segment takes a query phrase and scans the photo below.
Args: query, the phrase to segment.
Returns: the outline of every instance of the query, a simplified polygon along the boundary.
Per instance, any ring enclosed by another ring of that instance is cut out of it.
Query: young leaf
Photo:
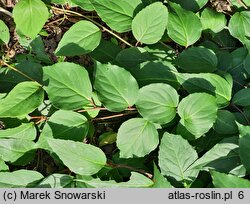
[[[214,32],[215,33],[217,33],[224,29],[226,25],[227,21],[225,15],[222,13],[216,12],[215,10],[208,8],[207,8],[203,10],[201,14],[201,21],[203,30],[207,30],[208,29]]]
[[[178,114],[179,114],[181,118],[180,123],[187,128],[188,131],[197,137],[201,136],[205,133],[212,127],[214,122],[216,121],[217,113],[217,106],[215,97],[211,95],[204,93],[193,93],[195,94],[191,94],[183,99],[180,103],[178,107]]]
[[[153,44],[159,41],[163,35],[165,31],[167,25],[168,17],[168,11],[166,6],[165,6],[160,2],[156,2],[152,4],[151,4],[145,8],[140,11],[135,17],[132,22],[132,30],[133,34],[137,40],[139,42],[147,44]]]
[[[183,51],[177,58],[175,62],[178,66],[179,66],[185,71],[191,73],[213,72],[217,69],[217,67],[218,61],[216,55],[212,50],[202,47],[193,47]]]
[[[10,39],[10,36],[9,29],[5,23],[3,22],[5,21],[0,20],[0,43],[1,45],[1,41],[5,43],[5,44],[9,44],[8,43]]]
[[[29,82],[23,82],[18,84],[10,91],[6,97],[0,100],[0,118],[9,117],[13,118],[14,117],[23,117],[35,110],[42,102],[44,97],[44,92],[39,84],[35,82]]]
[[[155,164],[154,165],[154,178],[153,176],[154,186],[153,184],[152,188],[172,188],[172,186],[168,181],[160,172]]]
[[[61,174],[55,173],[51,175],[50,175],[42,180],[36,187],[37,188],[68,188],[73,187],[73,177],[69,175],[65,174]]]
[[[236,12],[230,19],[228,27],[231,35],[239,40],[244,44],[249,45],[250,43],[250,39],[249,41],[250,35],[250,11],[243,11],[241,12]]]
[[[117,138],[117,147],[119,148],[120,152],[120,157],[123,158],[132,158],[133,156],[142,157],[148,154],[156,148],[159,142],[158,133],[156,128],[154,124],[142,118],[133,118],[123,123],[120,127],[118,131]]]
[[[100,147],[111,144],[115,143],[117,139],[117,133],[115,133],[111,131],[112,132],[106,132],[100,135],[98,139],[98,146]]]
[[[43,180],[43,175],[36,171],[28,170],[16,170],[18,171],[10,172],[0,172],[0,188],[21,188],[34,187],[42,178]]]
[[[137,98],[138,93],[139,89],[136,81],[130,73],[124,69],[115,65],[107,64],[101,64],[97,62],[96,70],[95,83],[95,89],[97,92],[98,97],[105,107],[111,111],[117,111],[117,112],[125,110],[128,106],[133,106]]]
[[[114,30],[121,33],[126,32],[131,30],[131,25],[133,17],[138,6],[142,3],[141,0],[132,0],[134,1],[128,0],[121,0],[117,1],[109,0],[90,0],[96,11],[103,21]]]
[[[78,179],[75,181],[85,183],[91,187],[98,188],[147,188],[152,186],[153,184],[153,182],[148,178],[143,175],[136,172],[132,172],[131,175],[130,180],[126,182],[122,182],[118,183],[114,181],[111,180],[107,181],[103,181],[98,178],[89,180],[87,179]]]
[[[59,43],[57,48],[55,52],[56,52],[56,55],[61,56],[71,56],[80,55],[88,53],[92,51],[99,45],[101,38],[101,32],[99,28],[91,22],[89,21],[83,20],[76,23],[65,33],[63,37]]]
[[[75,173],[82,175],[91,175],[97,173],[106,163],[106,157],[104,153],[98,148],[89,144],[86,144],[69,140],[51,139],[49,139],[48,142],[49,146],[51,147],[53,152],[58,155],[58,156],[62,161],[69,169]]]
[[[173,120],[176,114],[176,107],[178,106],[179,100],[179,96],[177,92],[174,88],[169,85],[160,83],[154,83],[156,84],[152,84],[142,87],[139,91],[138,99],[136,103],[136,106],[139,112],[143,117],[144,118],[152,122],[158,123],[160,124],[164,124],[168,123]]]
[[[201,23],[199,19],[194,13],[181,8],[178,4],[170,3],[171,7],[174,11],[169,12],[168,22],[167,27],[168,34],[171,39],[180,45],[187,47],[193,44],[201,37],[202,27]]]
[[[48,144],[47,143],[47,139],[51,138],[68,140],[79,141],[83,141],[83,140],[87,134],[89,129],[89,125],[86,117],[78,113],[72,111],[58,110],[51,116],[45,125],[39,138],[38,144],[40,148],[50,149]]]
[[[16,5],[13,10],[13,16],[16,26],[16,28],[22,32],[25,35],[31,38],[35,38],[36,36],[41,30],[43,26],[47,20],[49,16],[49,13],[47,8],[43,1],[39,0],[20,0]]]
[[[236,119],[234,115],[230,112],[226,110],[219,110],[217,114],[217,118],[216,121],[214,125],[214,129],[217,133],[225,135],[229,135],[236,134],[238,132],[238,128],[236,123],[235,121]]]
[[[34,149],[35,149],[35,144],[33,141],[20,139],[0,139],[0,155],[3,160],[9,162],[14,162],[21,157],[26,153]]]
[[[215,188],[250,188],[250,181],[246,179],[240,178],[239,177],[228,174],[220,173],[221,172],[212,171],[211,173],[213,181],[213,184]]]
[[[36,129],[33,123],[23,123],[23,124],[19,126],[14,128],[10,128],[5,130],[1,130],[0,133],[0,138],[15,138],[25,140],[34,140],[36,137]]]
[[[232,84],[220,76],[216,74],[210,73],[190,74],[183,73],[185,74],[180,73],[178,76],[179,81],[182,85],[184,89],[188,91],[189,93],[204,92],[208,93],[215,96],[216,97],[216,101],[219,108],[223,108],[229,105],[231,99],[232,89]]]
[[[92,95],[92,86],[89,78],[88,73],[82,66],[72,63],[66,62],[60,62],[62,63],[57,63],[51,66],[43,67],[44,74],[43,78],[46,84],[44,88],[48,94],[50,100],[54,106],[61,109],[70,110],[79,109],[86,105],[90,103]]]
[[[244,126],[238,123],[239,133],[240,131],[239,146],[239,152],[242,163],[248,172],[249,170],[250,172],[250,157],[249,153],[250,149],[250,127],[248,126]]]
[[[250,88],[245,88],[243,89],[242,89],[236,93],[233,97],[232,101],[235,105],[244,106],[250,106]]]
[[[198,174],[199,170],[190,168],[189,167],[198,157],[197,153],[196,152],[193,148],[188,142],[188,141],[182,138],[181,136],[177,135],[170,134],[166,132],[162,137],[159,152],[159,164],[161,171],[162,174],[166,176],[174,178],[177,181],[183,182],[185,183],[194,181]]]

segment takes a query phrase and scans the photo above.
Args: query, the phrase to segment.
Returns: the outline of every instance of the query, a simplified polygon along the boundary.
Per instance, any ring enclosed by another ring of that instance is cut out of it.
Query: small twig
[[[236,105],[231,103],[230,105],[240,112],[243,116],[247,122],[248,125],[250,125],[250,123],[247,117],[241,109],[236,106]]]
[[[138,40],[135,45],[136,48],[140,43]]]
[[[245,9],[249,9],[248,8],[244,1],[242,0],[237,0],[238,3],[242,5]]]
[[[134,171],[141,173],[145,175],[149,178],[152,179],[153,177],[153,175],[149,173],[142,169],[137,169],[133,167],[125,165],[126,164],[116,164],[109,162],[105,165],[113,168],[124,168]]]
[[[136,111],[132,111],[134,112],[124,113],[118,114],[104,117],[96,118],[92,119],[92,121],[99,121],[115,118],[122,117],[128,115],[139,113]]]
[[[67,17],[63,17],[61,18],[60,18],[51,22],[47,23],[47,25],[46,26],[56,23],[60,21],[62,21],[58,24],[61,24],[66,18]]]
[[[92,108],[80,110],[77,111],[78,113],[91,111],[100,110],[109,110],[107,108],[101,107],[94,107]],[[135,108],[128,108],[124,110],[128,111],[134,111],[138,109]]]
[[[12,66],[8,64],[2,60],[0,60],[0,65],[4,65],[8,67],[10,69],[20,74],[26,78],[32,81],[37,82],[41,87],[42,85],[41,84],[29,76],[19,70]]]
[[[12,13],[5,9],[1,7],[0,8],[0,12],[1,12],[11,17],[13,16]]]
[[[38,124],[49,119],[46,116],[32,116],[30,117],[31,120],[37,120],[35,123],[35,124]],[[37,119],[38,119],[38,120]]]
[[[90,21],[99,27],[104,31],[108,32],[109,33],[124,43],[131,47],[132,47],[134,46],[122,38],[118,35],[116,34],[112,31],[108,29],[99,23],[89,17],[84,15],[77,12],[72,11],[68,10],[61,9],[53,6],[51,8],[55,10],[56,10],[68,13],[69,14],[73,14],[84,18]]]

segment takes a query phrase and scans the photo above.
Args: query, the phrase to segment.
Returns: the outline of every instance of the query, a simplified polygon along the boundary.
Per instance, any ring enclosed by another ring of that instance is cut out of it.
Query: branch
[[[103,110],[107,110],[108,112],[108,109],[103,107],[94,107],[92,108],[80,110],[77,111],[78,113],[91,111],[100,110],[100,111]],[[134,111],[137,109],[135,108],[128,108],[124,110],[128,111]]]
[[[144,174],[146,176],[151,179],[153,178],[153,175],[149,173],[142,169],[137,169],[133,167],[125,165],[126,164],[116,164],[109,162],[105,165],[113,168],[124,168],[134,171]]]
[[[237,0],[239,4],[241,4],[245,9],[249,9],[248,8],[244,1],[242,0]]]
[[[42,85],[41,84],[29,76],[19,70],[12,66],[8,64],[2,60],[0,60],[0,65],[4,65],[8,67],[10,69],[20,74],[26,78],[34,82],[37,82],[41,87]]]
[[[114,118],[123,117],[127,115],[135,114],[139,112],[135,111],[132,111],[134,112],[124,113],[119,114],[103,117],[99,118],[95,118],[91,120],[93,121],[100,121]]]
[[[250,125],[250,123],[247,117],[241,109],[236,106],[236,105],[231,103],[230,105],[240,112],[243,116],[247,122],[248,125]]]
[[[73,14],[84,18],[90,21],[99,27],[104,31],[108,32],[109,33],[124,43],[131,47],[132,47],[134,46],[116,34],[112,31],[108,29],[99,23],[89,17],[86,16],[80,13],[68,10],[61,9],[53,6],[51,6],[52,9],[68,13],[69,14]]]
[[[12,17],[12,13],[5,9],[1,7],[0,8],[0,12],[4,13],[4,14],[9,16]]]

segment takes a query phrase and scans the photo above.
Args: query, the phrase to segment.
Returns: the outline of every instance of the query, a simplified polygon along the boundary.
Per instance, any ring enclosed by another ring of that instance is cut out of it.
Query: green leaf
[[[244,106],[250,106],[250,88],[245,88],[243,89],[242,89],[236,93],[233,97],[232,101],[235,105]]]
[[[16,160],[20,158],[26,153],[34,149],[35,149],[35,144],[33,141],[20,139],[0,139],[0,158],[1,158],[5,161],[11,162],[15,162]]]
[[[203,7],[208,1],[209,0],[187,0],[189,1],[183,0],[171,0],[171,1],[179,4],[185,9],[193,11],[197,11]]]
[[[138,65],[143,62],[155,60],[157,59],[156,57],[152,55],[143,48],[139,47],[133,47],[125,49],[124,49],[120,51],[116,57],[116,60],[119,64],[120,65],[132,71]]]
[[[191,168],[208,171],[209,170],[214,170],[223,172],[228,173],[233,169],[240,165],[241,161],[240,163],[239,152],[238,154],[239,147],[237,143],[237,137],[229,137],[231,138],[226,138],[224,139],[209,150],[200,158],[192,164]]]
[[[250,54],[248,54],[245,59],[243,64],[244,68],[248,75],[250,75]]]
[[[112,29],[120,33],[130,31],[131,29],[131,24],[136,10],[138,6],[142,3],[141,0],[132,0],[134,1],[128,0],[121,0],[117,1],[109,0],[90,0],[95,9],[97,13],[106,24]]]
[[[244,44],[249,45],[250,43],[249,39],[250,37],[250,11],[244,11],[240,12],[236,12],[230,19],[228,27],[231,35],[239,40]]]
[[[152,186],[153,184],[153,182],[148,178],[143,175],[136,172],[132,172],[131,175],[130,180],[126,182],[122,182],[118,183],[114,181],[111,180],[107,181],[103,181],[97,178],[98,179],[93,179],[89,180],[85,179],[76,179],[77,182],[83,182],[92,187],[97,188],[147,188]]]
[[[175,62],[176,62],[177,65],[181,67],[184,71],[192,73],[212,72],[214,72],[217,68],[218,61],[216,55],[212,50],[202,47],[193,47],[183,51],[177,58]]]
[[[5,43],[5,44],[9,44],[8,43],[10,39],[10,36],[9,29],[5,23],[3,22],[5,21],[0,20],[0,43],[1,45],[1,41]]]
[[[180,123],[187,128],[187,130],[198,138],[208,131],[212,127],[214,122],[216,121],[217,113],[217,106],[215,97],[205,93],[193,93],[195,94],[191,94],[183,99],[180,103],[178,107],[178,114],[179,114],[181,118]]]
[[[111,144],[115,143],[117,139],[117,133],[111,132],[106,132],[102,134],[98,137],[99,148],[100,147]]]
[[[183,9],[178,5],[173,3],[171,3],[171,8],[175,11],[169,12],[169,14],[167,28],[168,34],[171,39],[180,45],[187,47],[193,44],[201,37],[202,27],[201,23],[199,19],[193,12],[187,11]]]
[[[48,94],[50,100],[54,106],[60,109],[71,110],[83,108],[83,106],[87,105],[90,103],[92,95],[92,86],[89,77],[88,72],[81,66],[73,63],[65,62],[60,62],[62,63],[57,63],[51,66],[43,67],[44,75],[44,80],[47,86],[44,88]]]
[[[58,156],[62,161],[69,169],[75,173],[82,175],[91,175],[97,173],[106,163],[106,157],[104,153],[98,148],[89,144],[86,144],[69,140],[51,139],[47,141],[54,153],[58,155]]]
[[[216,121],[214,125],[214,129],[217,133],[225,135],[229,135],[236,134],[238,132],[238,128],[236,123],[235,121],[236,119],[234,115],[230,112],[226,110],[219,110],[217,114],[217,118]]]
[[[31,38],[35,38],[36,36],[41,30],[43,26],[47,20],[49,16],[49,13],[47,8],[45,4],[40,0],[20,0],[15,6],[13,10],[13,16],[16,26],[17,29],[19,30],[25,35]]]
[[[9,117],[23,117],[35,110],[42,102],[44,97],[44,92],[39,84],[35,82],[24,82],[17,84],[8,94],[5,98],[0,100],[0,118]]]
[[[30,80],[17,72],[13,70],[8,70],[7,74],[6,72],[0,73],[0,92],[8,92],[12,89],[18,84],[24,81],[28,81]],[[15,68],[41,84],[42,84],[42,65],[34,62],[28,61],[25,60],[25,61],[18,63]]]
[[[36,129],[33,123],[23,123],[23,124],[19,126],[14,128],[10,128],[5,130],[1,130],[0,133],[0,138],[15,138],[25,140],[34,140],[36,137]]]
[[[135,79],[129,72],[122,68],[118,66],[109,64],[101,64],[97,62],[95,80],[95,89],[97,93],[99,99],[108,110],[117,112],[125,110],[128,106],[133,106],[137,98],[138,92],[139,90],[138,85]]]
[[[223,108],[229,105],[231,99],[232,89],[232,84],[220,76],[212,73],[189,74],[182,73],[178,74],[179,79],[178,77],[180,83],[183,87],[186,90],[190,93],[203,92],[205,92],[215,96],[216,97],[216,101],[219,108]]]
[[[19,171],[9,172],[0,172],[0,188],[19,188],[32,187],[42,179],[43,179],[43,175],[36,171],[28,170],[17,170]]]
[[[140,11],[135,17],[132,22],[132,32],[135,37],[137,40],[139,42],[147,44],[153,44],[159,41],[163,35],[165,31],[167,25],[168,17],[168,11],[166,6],[165,6],[160,2],[156,2],[152,4],[151,4],[145,8]]]
[[[30,49],[35,56],[35,58],[44,63],[48,64],[52,64],[52,62],[50,58],[48,53],[46,53],[45,48],[45,46],[41,36],[36,37],[35,39],[31,41],[30,45],[31,49]]]
[[[86,117],[78,113],[71,111],[59,110],[54,113],[49,119],[45,125],[39,138],[39,139],[38,143],[40,148],[50,149],[48,144],[47,143],[47,139],[51,138],[68,140],[79,141],[83,141],[83,139],[87,136],[89,128],[89,125]]]
[[[250,181],[246,179],[240,178],[239,177],[228,174],[221,173],[214,171],[211,172],[211,173],[213,181],[213,184],[215,188],[250,188]]]
[[[9,171],[9,168],[7,164],[0,158],[0,172],[1,172],[4,171],[2,172]]]
[[[117,45],[110,41],[104,40],[102,39],[98,47],[90,53],[90,56],[96,60],[102,63],[106,63],[115,61],[115,59],[117,55],[122,49]]]
[[[160,172],[155,164],[154,165],[154,178],[153,176],[154,186],[153,184],[152,188],[172,188],[172,186],[168,181]]]
[[[217,33],[221,31],[225,28],[227,21],[225,15],[222,13],[216,12],[215,10],[208,8],[206,8],[202,11],[201,16],[201,21],[203,30],[207,30],[208,29],[214,32],[215,33]]]
[[[101,35],[102,35],[100,30],[96,25],[89,21],[83,20],[76,23],[65,33],[63,37],[59,43],[57,48],[55,52],[56,52],[56,55],[61,56],[72,56],[85,54],[90,52],[94,50],[99,44],[101,39]]]
[[[142,47],[152,55],[158,59],[165,60],[171,62],[175,59],[176,55],[176,51],[171,47],[169,45],[163,44],[160,40],[158,43],[150,45],[148,45],[144,47]]]
[[[120,157],[123,158],[131,158],[135,156],[140,157],[142,157],[148,154],[156,148],[159,142],[158,133],[156,128],[154,124],[142,118],[133,118],[123,123],[120,127],[118,131],[117,138],[117,147],[119,148],[120,152]]]
[[[91,0],[71,0],[73,3],[79,6],[83,9],[87,11],[93,11],[94,10],[94,6],[92,5]]]
[[[36,187],[37,188],[68,188],[73,187],[73,177],[69,175],[65,174],[61,174],[55,173],[51,175],[50,175],[42,180]]]
[[[250,172],[250,157],[249,153],[250,149],[250,126],[244,126],[238,123],[239,133],[240,131],[239,146],[239,152],[242,163],[248,172],[249,170]]]
[[[139,91],[138,99],[136,103],[136,106],[139,112],[143,117],[144,118],[152,122],[158,123],[160,124],[164,124],[168,123],[173,120],[176,114],[176,107],[178,106],[179,100],[179,96],[177,92],[174,88],[169,85],[160,83],[154,83],[156,84],[152,84],[142,87]]]
[[[178,73],[175,67],[170,63],[166,61],[148,61],[140,64],[139,67],[134,67],[128,68],[128,69],[135,78],[140,86],[143,87],[141,86],[149,85],[153,83],[165,83],[170,85],[176,89],[177,89],[181,86],[180,85],[178,81],[177,76]]]
[[[233,5],[234,6],[238,8],[236,9],[243,9],[244,7],[245,4],[248,8],[250,5],[250,0],[243,0],[243,2],[242,2],[238,0],[231,0],[231,2]]]
[[[173,178],[177,181],[186,183],[194,181],[198,174],[199,170],[195,169],[189,168],[192,163],[198,158],[198,156],[196,152],[193,148],[188,142],[187,140],[183,139],[180,135],[176,135],[170,134],[166,132],[162,137],[159,152],[159,164],[161,171],[162,174],[168,177],[172,177]]]

